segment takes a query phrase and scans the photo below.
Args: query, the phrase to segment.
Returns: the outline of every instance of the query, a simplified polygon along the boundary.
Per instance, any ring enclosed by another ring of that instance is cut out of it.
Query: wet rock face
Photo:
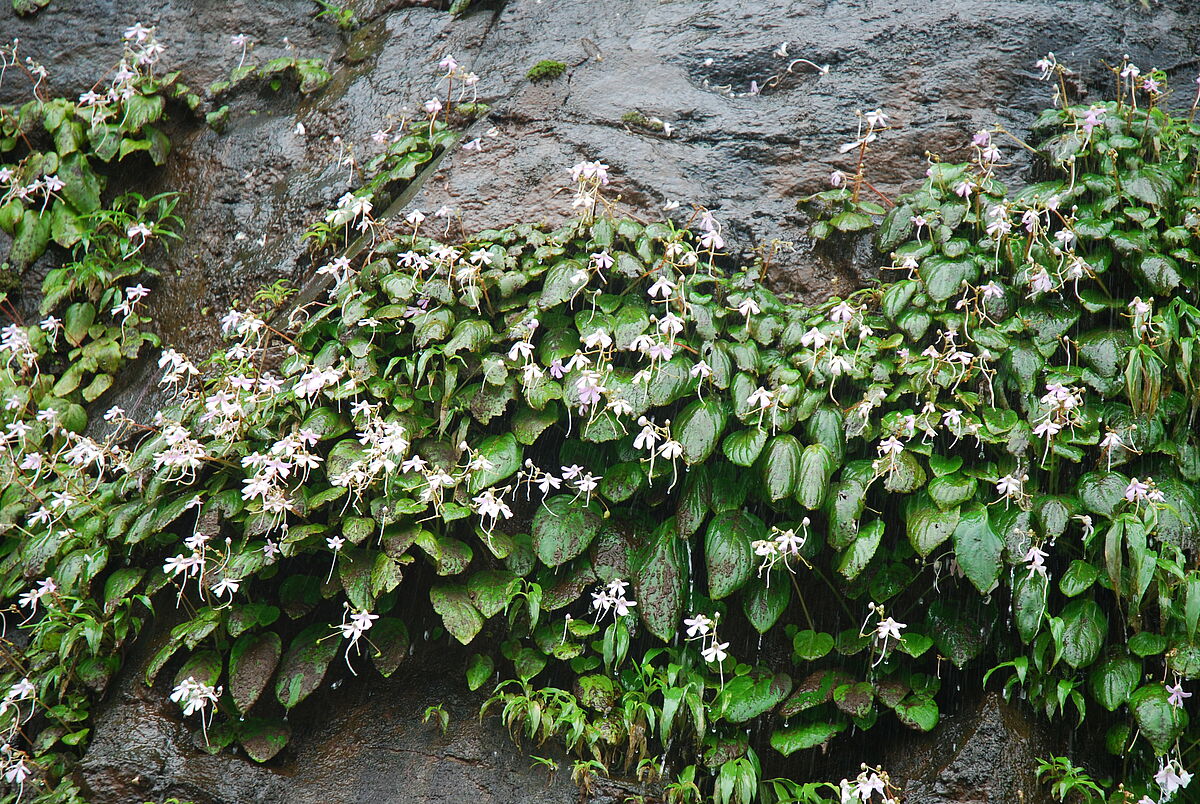
[[[972,707],[941,722],[937,730],[929,735],[912,735],[887,747],[882,762],[892,775],[905,781],[906,804],[992,804],[996,802],[1035,802],[1045,799],[1045,789],[1036,779],[1037,759],[1064,752],[1064,747],[1030,711],[1004,701],[998,693],[987,693]]]
[[[458,21],[430,5],[392,0],[362,0],[355,4],[364,26],[347,34],[315,18],[311,0],[55,0],[38,16],[19,20],[0,2],[0,32],[22,39],[22,52],[48,65],[55,91],[81,92],[117,60],[119,31],[134,21],[158,25],[172,67],[197,88],[223,77],[240,61],[229,36],[243,32],[258,42],[252,57],[262,60],[289,52],[326,58],[335,78],[323,92],[301,100],[291,90],[245,89],[231,99],[231,123],[222,135],[178,110],[172,124],[175,153],[165,169],[115,179],[149,190],[181,189],[185,236],[161,261],[153,308],[163,340],[199,357],[215,343],[217,317],[232,302],[279,278],[302,284],[314,271],[299,237],[356,178],[340,161],[348,145],[360,160],[376,152],[369,137],[432,95],[437,62],[448,53],[481,75],[480,96],[493,110],[464,134],[463,143],[479,137],[482,150],[454,149],[411,200],[410,207],[455,209],[467,231],[522,220],[560,221],[571,214],[566,168],[585,158],[610,164],[616,208],[639,217],[689,219],[693,203],[714,209],[734,252],[744,255],[778,241],[767,278],[774,288],[813,302],[860,286],[875,274],[870,251],[813,253],[795,199],[825,187],[830,169],[853,170],[853,161],[836,150],[856,133],[855,110],[883,107],[895,126],[874,148],[868,178],[889,197],[918,181],[927,151],[955,160],[971,132],[999,123],[1024,138],[1034,115],[1051,101],[1051,87],[1038,81],[1032,62],[1048,50],[1081,72],[1072,90],[1100,98],[1111,83],[1101,60],[1127,53],[1141,66],[1166,68],[1175,86],[1191,86],[1200,45],[1200,19],[1191,0],[1166,0],[1146,9],[1136,0],[688,0],[489,0]],[[173,795],[202,804],[254,802],[565,802],[578,800],[565,768],[551,786],[493,721],[477,724],[478,703],[460,683],[463,657],[454,652],[437,661],[417,659],[390,681],[350,678],[340,689],[324,691],[293,713],[294,743],[265,767],[228,752],[214,757],[199,751],[164,689],[142,686],[135,661],[98,711],[94,739],[79,777],[99,804],[115,804]],[[1035,723],[991,698],[957,715],[931,738],[889,731],[881,760],[907,781],[911,803],[1039,800],[1030,777],[1031,758],[1051,750]],[[127,376],[119,404],[148,414],[154,409],[153,370]],[[419,721],[425,707],[445,701],[452,721],[446,737]],[[543,58],[564,61],[565,75],[533,84],[524,74]],[[623,121],[632,112],[671,125],[671,136]],[[1005,144],[1015,176],[1029,168],[1023,150]],[[10,78],[0,89],[0,100],[17,98],[25,85]],[[802,761],[819,777],[823,759]],[[797,58],[831,67],[825,76]]]
[[[124,804],[175,797],[198,804],[381,804],[385,802],[428,802],[450,804],[516,804],[534,799],[545,804],[574,804],[579,796],[563,770],[553,779],[535,768],[494,718],[480,722],[478,715],[483,696],[468,694],[460,681],[466,656],[458,651],[412,661],[387,680],[373,678],[370,683],[345,682],[292,714],[291,725],[297,736],[292,747],[266,767],[229,752],[213,757],[196,748],[195,723],[184,723],[177,707],[166,699],[167,690],[147,687],[132,673],[112,692],[97,721],[96,732],[78,777],[92,804]],[[435,720],[422,724],[425,708],[442,703],[451,719],[444,735]],[[535,753],[554,756],[557,752],[548,746]],[[329,678],[342,675],[335,666]]]

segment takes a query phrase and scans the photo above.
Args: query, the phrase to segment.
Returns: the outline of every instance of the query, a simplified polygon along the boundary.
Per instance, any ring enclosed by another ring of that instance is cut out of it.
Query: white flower
[[[901,629],[905,628],[906,624],[898,622],[889,616],[879,622],[875,630],[876,640],[886,641],[889,637],[897,640],[901,639]]]
[[[879,444],[877,448],[881,455],[895,456],[903,452],[904,448],[903,443],[894,436],[890,436]]]
[[[651,298],[659,298],[666,300],[670,298],[677,286],[664,275],[660,275],[647,292]]]
[[[702,656],[706,662],[713,663],[719,663],[724,661],[728,656],[727,652],[730,642],[719,643],[714,640],[710,646],[702,650]]]
[[[204,709],[210,703],[216,703],[221,693],[221,688],[212,686],[199,681],[190,675],[174,688],[169,698],[180,705],[185,716],[189,716],[196,712]]]
[[[836,323],[845,323],[850,321],[854,314],[854,309],[847,303],[843,301],[832,309],[830,313],[830,320]]]
[[[16,762],[7,766],[4,772],[4,778],[7,783],[22,786],[24,782],[29,776],[31,772],[26,765],[23,757],[19,757]]]
[[[1154,777],[1155,781],[1163,791],[1163,796],[1169,799],[1179,790],[1187,787],[1193,775],[1184,770],[1179,760],[1172,760],[1161,767]]]
[[[1045,559],[1048,558],[1048,554],[1035,545],[1032,545],[1025,555],[1023,560],[1028,566],[1030,578],[1034,573],[1038,573],[1047,578],[1047,571],[1045,567]]]
[[[713,625],[713,621],[703,613],[694,615],[691,619],[685,618],[684,623],[687,629],[687,635],[689,639],[708,634]]]
[[[823,348],[828,342],[828,338],[818,328],[813,327],[802,336],[800,342],[803,347],[815,347],[817,350]]]
[[[737,309],[742,315],[748,319],[752,316],[760,313],[761,309],[757,302],[751,298],[747,297],[739,304]]]
[[[1151,486],[1134,477],[1128,485],[1124,493],[1124,497],[1127,501],[1134,502],[1140,502],[1146,498]]]
[[[778,547],[775,541],[763,539],[752,542],[752,546],[757,556],[762,557],[770,557],[775,555],[778,550]]]
[[[747,404],[756,409],[765,409],[769,407],[773,404],[773,393],[760,386],[747,397]]]
[[[1021,491],[1021,480],[1010,474],[1001,478],[996,485],[996,490],[998,494],[1008,497],[1019,495]]]
[[[219,597],[228,593],[231,596],[239,590],[241,581],[238,579],[228,578],[224,578],[212,587],[213,593]]]
[[[642,425],[642,429],[636,438],[633,445],[636,450],[653,450],[660,436],[652,423],[643,417],[638,423]]]
[[[690,376],[706,379],[712,374],[712,369],[706,361],[701,360],[692,367],[689,371]]]
[[[1050,52],[1044,57],[1036,61],[1035,65],[1040,72],[1040,79],[1045,80],[1051,76],[1057,64],[1054,52]]]
[[[677,458],[682,454],[683,448],[680,442],[673,440],[667,440],[659,449],[659,455],[667,460],[673,460]]]

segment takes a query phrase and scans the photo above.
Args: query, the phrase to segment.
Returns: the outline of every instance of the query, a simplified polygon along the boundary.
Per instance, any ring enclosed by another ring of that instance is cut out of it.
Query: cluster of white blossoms
[[[1042,417],[1033,428],[1033,434],[1046,440],[1043,462],[1048,455],[1053,438],[1065,429],[1073,429],[1084,424],[1080,414],[1084,400],[1084,390],[1066,386],[1060,383],[1046,384],[1046,394],[1041,397]]]
[[[808,537],[808,530],[811,520],[806,516],[800,521],[800,534],[793,528],[783,529],[773,525],[769,533],[770,538],[752,541],[752,546],[755,553],[761,560],[758,572],[760,578],[767,572],[767,586],[771,579],[770,572],[776,564],[782,562],[789,572],[795,572],[788,559],[797,558],[807,565],[807,561],[800,555]]]
[[[222,694],[222,687],[208,684],[198,680],[192,676],[187,676],[173,690],[170,695],[170,700],[178,704],[181,708],[185,717],[199,713],[204,737],[207,744],[207,728],[216,713],[216,705]]]
[[[717,665],[723,686],[723,663],[728,656],[729,641],[720,642],[717,632],[717,623],[720,615],[715,611],[712,617],[702,613],[696,613],[692,617],[684,619],[685,637],[688,641],[699,641],[701,648],[701,655],[705,662]]]
[[[617,577],[607,584],[603,584],[591,593],[592,601],[592,606],[596,611],[598,620],[611,612],[615,618],[629,615],[633,607],[637,607],[637,602],[626,597],[626,590],[629,586],[628,582]]]
[[[854,780],[842,779],[839,786],[841,804],[870,804],[874,802],[881,804],[898,804],[902,800],[892,786],[887,772],[880,767],[872,768],[863,763],[859,774]],[[874,798],[877,793],[880,799]]]
[[[889,638],[893,642],[892,647],[902,639],[901,632],[908,624],[896,621],[892,616],[885,616],[885,606],[870,601],[868,605],[868,614],[860,631],[860,637],[873,636],[873,648],[879,652],[872,666],[877,665],[886,657],[889,646]],[[877,618],[874,627],[869,627],[872,618]]]

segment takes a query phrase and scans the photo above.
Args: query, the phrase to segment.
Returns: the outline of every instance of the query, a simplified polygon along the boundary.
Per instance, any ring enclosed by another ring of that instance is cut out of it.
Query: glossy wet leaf
[[[710,457],[716,448],[725,429],[728,418],[727,404],[711,398],[703,401],[697,400],[690,403],[672,423],[672,435],[683,447],[682,457],[688,465],[702,463]]]
[[[1142,673],[1141,663],[1129,658],[1113,658],[1099,665],[1090,673],[1089,686],[1093,698],[1108,711],[1114,711],[1128,700],[1140,681]]]
[[[988,594],[997,581],[1003,565],[1002,556],[1004,546],[1003,542],[993,529],[989,520],[988,509],[977,503],[969,506],[962,512],[953,533],[955,558],[961,570],[981,594]]]
[[[370,630],[370,637],[373,647],[370,651],[371,661],[382,676],[388,679],[410,654],[411,642],[407,627],[403,621],[395,617],[380,617]]]
[[[752,466],[758,458],[767,442],[768,436],[765,430],[756,427],[731,433],[722,441],[722,450],[727,459],[735,465],[746,467]]]
[[[776,730],[770,737],[771,747],[784,756],[789,756],[796,752],[813,748],[826,744],[847,727],[847,723],[840,721],[820,721],[796,725]]]
[[[475,653],[467,664],[466,677],[468,687],[472,692],[480,689],[492,676],[494,672],[494,660],[489,656]]]
[[[834,648],[834,639],[831,634],[809,630],[798,631],[793,638],[793,650],[797,658],[804,661],[814,661],[827,655]]]
[[[1073,668],[1085,667],[1094,661],[1103,645],[1108,623],[1106,616],[1097,603],[1090,599],[1077,599],[1068,604],[1061,616],[1065,624],[1061,645],[1062,658]]]
[[[760,458],[762,489],[767,499],[773,502],[789,497],[795,492],[802,478],[802,472],[806,469],[801,459],[802,449],[800,442],[794,436],[783,434],[774,437],[769,440]]]
[[[687,581],[687,566],[673,521],[669,520],[656,533],[634,580],[638,615],[649,631],[663,641],[670,641],[677,635],[683,615],[684,594]]]
[[[792,679],[785,673],[774,674],[760,669],[748,674],[727,680],[724,689],[720,692],[714,705],[717,711],[723,712],[726,719],[732,723],[743,723],[761,715],[785,699],[792,690]]]
[[[780,618],[790,601],[792,592],[791,587],[783,578],[775,577],[769,585],[764,579],[753,578],[744,588],[741,596],[743,612],[754,629],[761,634],[768,632]]]
[[[342,646],[341,635],[325,623],[316,623],[304,629],[292,639],[280,663],[275,686],[276,699],[289,711],[310,695],[321,685],[331,661]]]
[[[601,525],[601,518],[572,495],[563,494],[548,498],[535,512],[531,532],[534,547],[538,557],[548,566],[558,566],[582,554],[595,536]]]
[[[754,567],[754,555],[751,542],[765,536],[765,528],[751,515],[740,510],[724,512],[715,516],[709,523],[705,536],[705,555],[709,584],[709,596],[715,600],[723,598],[741,588],[750,577]]]
[[[813,444],[804,448],[798,467],[798,484],[796,488],[796,496],[799,503],[808,510],[817,510],[824,502],[828,493],[830,479],[836,467],[833,452],[823,444]]]
[[[244,634],[234,642],[229,655],[229,690],[238,710],[244,714],[253,706],[269,683],[278,665],[282,652],[282,643],[278,634],[271,631]]]
[[[469,644],[483,627],[483,618],[471,602],[465,587],[441,585],[433,587],[429,594],[435,612],[440,615],[446,630],[462,644]]]
[[[510,432],[502,435],[489,437],[483,440],[477,447],[479,455],[487,461],[488,466],[472,473],[470,483],[471,494],[499,483],[514,474],[520,466],[523,459],[523,451],[515,435]]]
[[[907,521],[909,542],[920,557],[927,557],[953,535],[958,525],[960,516],[958,508],[943,510],[922,501],[909,509]]]
[[[1157,754],[1168,751],[1182,732],[1188,721],[1187,713],[1170,705],[1164,684],[1160,682],[1152,682],[1138,689],[1130,696],[1129,707],[1142,734],[1154,749]]]
[[[249,757],[258,763],[266,762],[274,758],[287,744],[291,737],[291,728],[286,720],[274,718],[249,718],[237,724],[238,741]]]
[[[936,701],[929,697],[920,695],[913,695],[897,704],[895,711],[898,719],[908,727],[924,732],[932,731],[937,725],[939,721],[939,711]]]
[[[875,520],[863,528],[850,546],[845,550],[837,570],[850,581],[856,579],[868,565],[878,550],[884,530],[884,523],[880,520]]]

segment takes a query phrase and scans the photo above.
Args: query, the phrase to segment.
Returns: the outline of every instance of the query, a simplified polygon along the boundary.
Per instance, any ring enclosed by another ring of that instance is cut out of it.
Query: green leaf
[[[935,701],[930,697],[923,695],[912,695],[900,702],[894,709],[899,720],[907,726],[923,732],[932,731],[937,725],[939,718],[939,710]]]
[[[931,498],[941,509],[951,508],[966,502],[974,497],[977,486],[977,479],[957,473],[935,477],[927,486],[927,490]]]
[[[273,758],[287,745],[291,736],[291,729],[287,721],[274,718],[249,718],[237,724],[238,740],[248,756],[256,762],[266,762]]]
[[[681,542],[677,535],[674,518],[670,517],[660,527],[653,538],[647,555],[635,573],[634,586],[638,601],[637,612],[649,631],[663,641],[670,642],[676,637],[683,612],[684,597],[688,576],[688,565],[683,555]]]
[[[519,586],[519,578],[514,572],[498,570],[486,570],[474,573],[468,581],[468,594],[473,604],[485,619],[493,617],[507,606]]]
[[[532,526],[532,537],[535,550],[538,556],[546,566],[556,567],[582,554],[587,548],[598,531],[602,522],[600,517],[571,495],[563,494],[549,498],[539,507],[534,515]]]
[[[961,515],[953,533],[956,561],[963,572],[981,594],[988,594],[999,577],[1002,567],[1003,542],[991,527],[987,507],[974,502]]]
[[[1156,753],[1161,754],[1167,752],[1182,733],[1188,721],[1187,713],[1170,705],[1167,692],[1162,682],[1154,682],[1141,687],[1130,696],[1129,705],[1142,735],[1148,740]]]
[[[847,211],[834,216],[829,221],[828,223],[840,231],[847,232],[858,231],[869,228],[872,224],[871,218],[867,215],[859,212]]]
[[[802,750],[810,749],[826,744],[835,736],[846,728],[847,724],[841,721],[828,722],[822,721],[797,725],[774,731],[770,738],[771,746],[785,757]]]
[[[919,271],[929,297],[936,302],[944,302],[960,292],[964,282],[973,282],[978,276],[978,267],[973,259],[953,260],[938,256],[931,256],[923,261]]]
[[[1094,699],[1108,711],[1112,712],[1127,701],[1136,688],[1141,677],[1141,663],[1129,658],[1115,658],[1098,665],[1090,675],[1090,688]]]
[[[796,496],[801,505],[810,511],[818,509],[824,502],[828,494],[830,478],[837,467],[833,452],[822,443],[806,446],[801,455],[798,470],[798,482]],[[777,440],[784,437],[778,435]]]
[[[1166,637],[1146,631],[1133,635],[1128,642],[1128,648],[1135,656],[1144,657],[1160,654],[1167,649],[1168,641]]]
[[[1097,603],[1089,598],[1071,601],[1063,611],[1062,618],[1065,626],[1062,637],[1061,651],[1062,657],[1071,667],[1076,669],[1089,665],[1096,659],[1103,645],[1108,625],[1107,618]]]
[[[475,494],[508,478],[520,468],[523,457],[522,447],[513,433],[506,433],[502,435],[491,436],[483,440],[478,447],[479,455],[488,462],[488,466],[472,473],[469,486],[470,494]]]
[[[526,446],[532,445],[543,432],[558,422],[560,411],[557,403],[551,400],[540,411],[521,404],[512,418],[511,426],[517,441]]]
[[[1154,293],[1167,295],[1182,282],[1182,275],[1178,264],[1173,258],[1160,254],[1153,254],[1143,257],[1137,264],[1136,274]]]
[[[1014,587],[1013,598],[1014,615],[1019,635],[1024,643],[1028,644],[1039,631],[1046,611],[1047,589],[1048,583],[1046,577],[1038,573],[1021,573],[1017,577]]]
[[[912,218],[916,212],[915,208],[908,204],[903,204],[894,207],[885,215],[876,234],[876,243],[878,251],[887,255],[902,243],[909,239],[914,229]]]
[[[1077,486],[1077,492],[1080,500],[1090,513],[1111,517],[1117,508],[1124,500],[1125,490],[1129,483],[1129,478],[1118,472],[1093,472],[1082,475]]]
[[[709,585],[709,595],[714,601],[723,598],[741,588],[753,573],[754,555],[751,542],[761,537],[765,529],[757,519],[742,510],[722,512],[713,518],[705,533],[705,553]]]
[[[943,543],[953,535],[960,520],[960,513],[958,508],[942,510],[923,501],[918,501],[909,507],[907,518],[907,532],[909,541],[913,548],[922,558],[926,558]]]
[[[73,153],[61,159],[56,175],[64,184],[62,195],[74,209],[85,215],[95,212],[100,207],[103,184],[84,155],[80,153]]]
[[[599,490],[609,501],[620,503],[626,501],[639,491],[647,486],[647,476],[640,463],[631,461],[618,464],[607,471],[599,484]]]
[[[804,661],[814,661],[825,656],[833,649],[835,642],[834,638],[831,634],[809,630],[804,630],[796,633],[793,639],[793,650],[797,658]]]
[[[40,213],[28,208],[17,222],[8,259],[18,271],[24,271],[42,255],[50,242],[52,227],[51,213]]]
[[[941,653],[952,661],[955,666],[961,668],[968,662],[978,656],[984,645],[990,620],[984,620],[984,611],[976,608],[966,609],[943,600],[938,600],[930,605],[927,614],[928,629]]]
[[[484,685],[493,675],[495,668],[493,659],[489,656],[474,654],[470,660],[466,672],[466,677],[469,689],[474,692]]]
[[[767,499],[773,502],[792,496],[795,492],[802,476],[802,448],[800,443],[794,436],[783,434],[771,438],[759,461],[761,468],[762,488]]]
[[[306,628],[294,637],[281,661],[275,687],[276,699],[287,709],[292,709],[318,688],[323,681],[329,665],[341,646],[340,634],[324,623],[316,623]]]
[[[104,586],[104,613],[111,616],[116,610],[119,604],[125,601],[130,592],[135,588],[145,575],[145,569],[132,567],[115,570],[107,579]]]
[[[725,719],[732,723],[744,723],[763,714],[778,704],[792,691],[792,679],[785,673],[772,674],[760,668],[751,673],[728,680],[714,702],[714,708],[724,714]]]
[[[395,617],[380,617],[370,630],[370,640],[375,649],[371,653],[372,662],[381,675],[386,678],[390,677],[409,654],[411,642],[407,627],[403,621]]]
[[[191,678],[197,681],[215,687],[222,671],[222,663],[220,655],[215,651],[207,650],[194,653],[177,673],[174,680],[174,685],[177,686],[186,679]]]
[[[868,565],[878,550],[884,530],[884,524],[882,520],[875,520],[863,528],[850,546],[843,555],[838,567],[838,571],[849,580],[853,581]]]
[[[757,632],[761,634],[766,633],[777,622],[791,600],[791,586],[780,578],[776,578],[774,583],[770,583],[770,575],[765,581],[758,578],[752,579],[743,590],[742,599],[743,612]]]
[[[765,430],[757,427],[732,433],[723,440],[722,450],[728,460],[733,464],[744,467],[749,467],[753,465],[761,453],[766,443],[768,436]]]
[[[712,455],[725,428],[728,417],[728,404],[710,398],[704,401],[693,401],[680,414],[672,424],[672,435],[683,447],[682,457],[688,465],[703,463]]]
[[[1071,565],[1061,578],[1059,583],[1060,591],[1067,597],[1077,596],[1092,586],[1099,576],[1099,570],[1091,564],[1078,559],[1072,561]]]
[[[230,650],[229,659],[229,689],[237,708],[243,715],[257,701],[273,675],[281,657],[282,647],[279,635],[271,630],[255,633],[246,633],[237,639]]]
[[[436,613],[440,615],[448,632],[464,645],[469,644],[483,627],[484,620],[469,599],[466,586],[434,586],[430,591],[430,598]]]

